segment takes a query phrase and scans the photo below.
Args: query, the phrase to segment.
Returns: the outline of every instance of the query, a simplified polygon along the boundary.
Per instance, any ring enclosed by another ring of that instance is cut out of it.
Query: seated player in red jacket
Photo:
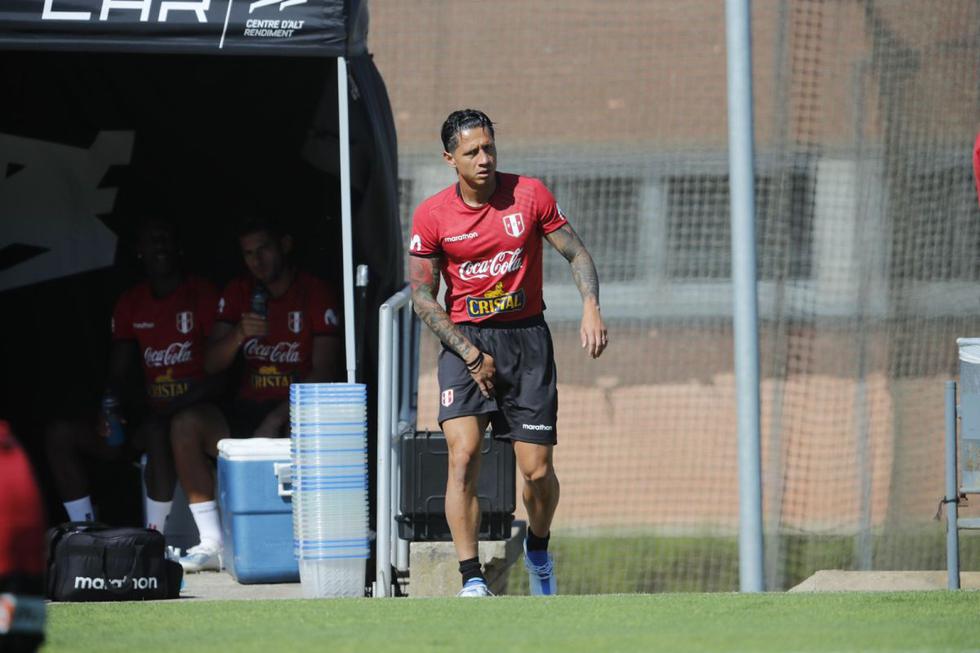
[[[216,321],[207,349],[206,368],[211,374],[227,370],[241,356],[245,371],[236,397],[226,405],[200,404],[178,414],[172,423],[171,438],[179,480],[187,496],[202,541],[179,560],[187,572],[219,569],[222,538],[216,503],[212,460],[217,457],[217,442],[223,438],[278,437],[288,435],[289,409],[289,385],[293,382],[335,381],[341,378],[340,307],[335,294],[325,282],[292,266],[288,261],[293,239],[268,221],[250,221],[239,230],[239,243],[249,275],[231,281],[220,296]]]
[[[213,324],[217,292],[209,281],[182,272],[174,226],[159,218],[145,218],[138,231],[137,253],[145,268],[147,279],[121,294],[112,317],[112,344],[109,356],[107,385],[101,413],[96,420],[57,421],[48,428],[46,439],[48,458],[56,486],[71,521],[93,520],[94,513],[89,486],[91,460],[131,462],[144,450],[147,456],[145,476],[147,495],[145,526],[162,531],[170,511],[176,477],[169,441],[169,421],[176,411],[212,395],[220,382],[207,378],[204,368],[205,342]],[[143,370],[146,412],[139,418],[141,400],[125,406],[127,380],[138,360]]]

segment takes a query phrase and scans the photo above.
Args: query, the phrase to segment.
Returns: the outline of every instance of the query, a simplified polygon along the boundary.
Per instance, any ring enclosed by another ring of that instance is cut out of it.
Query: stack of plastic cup
[[[368,526],[368,496],[366,388],[364,384],[291,384],[290,389],[291,448],[293,470],[293,495],[294,552],[298,558],[303,595],[308,598],[364,595],[366,559],[369,555]]]

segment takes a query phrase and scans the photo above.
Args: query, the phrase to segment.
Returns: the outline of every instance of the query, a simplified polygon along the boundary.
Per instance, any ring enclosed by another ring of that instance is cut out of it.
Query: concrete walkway
[[[861,571],[821,570],[788,591],[793,592],[844,592],[905,591],[941,590],[947,589],[947,574],[946,570],[934,571]],[[960,577],[961,588],[965,590],[980,590],[980,572],[961,572]]]
[[[300,583],[266,584],[239,584],[228,572],[202,572],[184,575],[184,586],[180,595],[181,600],[254,600],[277,599],[298,599],[303,598]]]

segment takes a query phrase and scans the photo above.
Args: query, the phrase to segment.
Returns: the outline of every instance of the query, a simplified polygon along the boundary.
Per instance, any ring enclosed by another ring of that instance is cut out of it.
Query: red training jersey
[[[313,336],[338,334],[340,309],[336,295],[325,282],[305,272],[298,271],[285,294],[277,298],[269,297],[267,308],[268,336],[246,340],[242,348],[246,367],[239,393],[240,398],[257,402],[287,399],[289,384],[300,380],[312,370]],[[243,315],[251,310],[251,298],[255,283],[253,277],[235,279],[226,287],[219,302],[217,320],[236,324]]]
[[[538,179],[498,172],[496,190],[486,205],[474,209],[463,201],[454,185],[427,199],[418,207],[414,215],[410,254],[418,256],[441,256],[446,262],[443,271],[446,310],[453,322],[511,321],[539,315],[544,309],[542,290],[542,237],[562,227],[567,221],[549,190]]]
[[[160,407],[187,392],[191,385],[202,380],[206,375],[204,369],[204,348],[214,323],[214,313],[217,302],[217,291],[211,283],[201,278],[188,276],[174,292],[163,298],[155,297],[148,281],[144,282],[124,292],[117,302],[112,319],[112,336],[115,341],[136,340],[140,350],[147,394],[152,406]]]
[[[45,520],[41,498],[28,458],[15,441],[6,422],[0,420],[0,578],[18,575],[41,577],[45,568],[44,542]]]
[[[978,203],[980,203],[980,132],[978,132],[973,151],[973,165],[978,198]]]

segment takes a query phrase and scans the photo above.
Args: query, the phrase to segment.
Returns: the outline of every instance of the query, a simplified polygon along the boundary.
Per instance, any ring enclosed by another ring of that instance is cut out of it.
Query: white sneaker
[[[554,572],[554,560],[551,552],[547,553],[547,560],[540,564],[535,564],[528,555],[526,539],[524,543],[525,565],[529,578],[530,595],[535,596],[548,596],[557,594],[557,584]]]
[[[494,596],[487,586],[484,580],[479,578],[473,578],[466,582],[462,589],[457,593],[456,597],[487,597]]]
[[[186,573],[193,573],[203,571],[219,571],[222,567],[221,563],[220,546],[209,543],[201,543],[187,550],[186,555],[180,558],[179,562]]]

